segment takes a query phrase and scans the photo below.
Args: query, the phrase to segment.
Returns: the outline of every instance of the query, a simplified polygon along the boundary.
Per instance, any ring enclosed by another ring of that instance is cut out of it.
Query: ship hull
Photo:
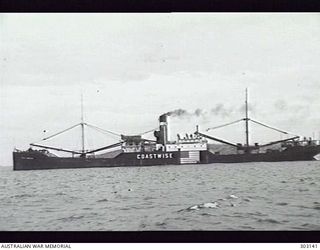
[[[171,152],[156,151],[151,153],[141,153],[137,152],[129,153],[121,153],[113,158],[92,158],[70,157],[50,157],[38,151],[13,152],[13,160],[14,170],[31,170],[54,169],[83,168],[95,168],[128,167],[151,166],[193,164],[227,163],[261,162],[301,161],[306,161],[315,160],[314,156],[320,153],[320,145],[316,146],[306,147],[297,147],[280,151],[275,151],[263,153],[247,154],[227,154],[225,155],[215,154],[209,151],[203,151],[199,152],[198,160],[193,160],[192,157],[186,158],[185,154],[179,151]],[[193,153],[187,152],[191,155]]]
[[[287,149],[283,151],[274,151],[263,153],[256,153],[236,154],[232,154],[224,155],[214,154],[210,152],[206,153],[207,155],[207,163],[232,163],[255,162],[271,162],[294,161],[306,161],[317,160],[313,157],[320,153],[320,146],[301,147],[298,147]]]
[[[70,157],[53,157],[47,156],[37,151],[31,152],[13,152],[13,156],[14,170],[29,170],[52,169],[82,168],[114,167],[133,166],[141,166],[164,165],[175,165],[179,164],[180,155],[179,152],[163,152],[141,153],[122,153],[117,156],[113,158],[92,158]]]

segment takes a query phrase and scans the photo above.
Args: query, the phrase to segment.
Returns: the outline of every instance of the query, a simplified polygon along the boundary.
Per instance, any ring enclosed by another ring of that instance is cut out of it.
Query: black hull
[[[273,151],[264,153],[250,154],[251,153],[243,154],[238,154],[220,155],[209,153],[208,156],[208,163],[233,163],[256,162],[272,162],[295,161],[306,161],[317,160],[313,157],[320,153],[320,145],[318,146],[314,146],[306,147],[298,146],[294,148],[290,148],[283,151]]]
[[[47,156],[38,151],[26,151],[22,152],[14,152],[13,155],[14,170],[31,170],[54,169],[85,168],[95,168],[102,167],[106,168],[115,167],[124,167],[173,165],[179,165],[183,164],[181,153],[180,151],[174,152],[161,152],[163,151],[148,153],[121,153],[117,156],[113,158],[91,158],[53,157]],[[249,154],[228,154],[226,155],[214,154],[209,151],[201,151],[199,157],[197,164],[224,163],[264,162],[298,161],[306,161],[315,160],[314,156],[320,153],[320,145],[316,146],[302,147],[299,146],[287,149],[283,151],[273,151],[265,153]]]
[[[31,152],[13,152],[14,166],[14,170],[29,170],[52,169],[84,168],[112,167],[135,166],[169,165],[175,165],[179,164],[180,156],[179,152],[172,152],[168,153],[164,152],[153,152],[151,157],[147,159],[141,159],[141,154],[146,155],[146,153],[122,153],[117,156],[113,158],[97,158],[65,157],[49,157],[37,151]],[[148,157],[151,154],[147,153]],[[156,154],[157,158],[154,157]]]

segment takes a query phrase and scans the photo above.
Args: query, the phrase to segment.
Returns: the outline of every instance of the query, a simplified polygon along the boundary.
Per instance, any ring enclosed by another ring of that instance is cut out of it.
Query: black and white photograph
[[[0,231],[97,231],[101,232],[190,231],[320,231],[320,15],[316,13],[1,13],[0,18],[0,47],[1,63],[0,88]]]

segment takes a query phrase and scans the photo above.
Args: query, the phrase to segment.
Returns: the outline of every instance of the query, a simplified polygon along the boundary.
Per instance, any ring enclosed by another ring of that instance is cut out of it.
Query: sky
[[[120,134],[138,134],[158,126],[158,115],[181,108],[191,114],[198,110],[198,115],[192,115],[170,118],[170,138],[175,139],[176,133],[193,133],[197,124],[201,130],[243,118],[245,90],[248,87],[251,118],[297,135],[320,138],[320,15],[312,13],[215,13],[113,14],[109,13],[93,14],[84,13],[30,14],[0,14],[0,51],[1,59],[0,94],[0,165],[12,165],[12,152],[14,148],[27,149],[30,143],[80,122],[81,112],[81,92],[84,98],[84,117],[86,122]],[[236,143],[245,141],[244,124],[239,123],[222,129],[210,131],[211,135]],[[71,149],[79,148],[80,130],[75,129],[68,135],[61,135],[46,144]],[[279,133],[250,124],[250,142],[266,142],[282,138]],[[93,148],[115,142],[116,138],[109,137],[88,129],[86,133],[86,147]],[[152,134],[147,134],[146,138],[152,138]]]

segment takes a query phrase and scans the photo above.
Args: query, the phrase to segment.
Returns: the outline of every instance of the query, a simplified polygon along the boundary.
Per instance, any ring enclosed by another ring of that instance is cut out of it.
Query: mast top
[[[83,95],[81,92],[81,124],[80,122],[81,126],[81,131],[82,147],[82,153],[86,152],[85,151],[85,147],[84,143],[85,145],[84,132],[84,122],[83,107]]]
[[[248,120],[249,122],[248,113],[248,90],[246,87],[245,92],[245,114],[246,118],[245,116],[246,128],[246,145],[248,149],[249,147],[249,127]]]
[[[81,92],[81,123],[84,123],[84,117],[83,112],[84,114],[83,109],[83,95]]]

